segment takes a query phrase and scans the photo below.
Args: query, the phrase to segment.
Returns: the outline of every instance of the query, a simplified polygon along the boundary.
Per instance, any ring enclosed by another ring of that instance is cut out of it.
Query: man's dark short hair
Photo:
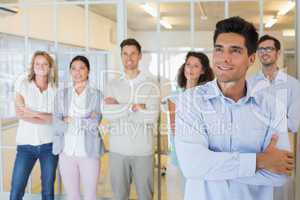
[[[121,49],[122,52],[123,48],[123,47],[128,46],[135,46],[139,52],[140,54],[141,52],[141,46],[137,40],[133,38],[129,38],[124,40],[123,40],[120,45]]]
[[[220,21],[216,24],[216,28],[214,34],[214,43],[215,45],[218,36],[223,33],[235,33],[240,35],[244,37],[245,39],[245,45],[247,49],[248,53],[248,55],[250,55],[256,52],[257,48],[258,34],[254,25],[240,17],[236,16],[235,17],[231,17]]]
[[[258,41],[258,45],[263,42],[267,40],[272,40],[274,43],[274,47],[275,45],[276,51],[277,51],[281,49],[281,46],[280,41],[276,38],[272,36],[268,35],[265,35],[261,37]]]

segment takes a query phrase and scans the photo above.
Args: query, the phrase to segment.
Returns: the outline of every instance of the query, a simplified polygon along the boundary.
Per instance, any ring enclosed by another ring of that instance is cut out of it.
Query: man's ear
[[[278,50],[277,53],[278,58],[281,54],[281,50]]]
[[[139,60],[143,59],[142,58],[142,52],[140,52],[139,55]]]
[[[256,55],[255,53],[254,53],[250,55],[249,58],[249,64],[250,66],[254,64],[255,63]]]

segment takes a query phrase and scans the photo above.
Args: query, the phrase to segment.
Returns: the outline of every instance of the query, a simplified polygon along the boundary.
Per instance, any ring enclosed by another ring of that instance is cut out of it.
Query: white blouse
[[[15,92],[20,94],[24,99],[26,107],[30,109],[35,111],[42,112],[53,113],[53,109],[54,100],[56,89],[49,84],[47,89],[42,93],[36,85],[34,81],[29,82],[27,77],[15,82]],[[37,124],[25,121],[20,118],[17,132],[16,141],[17,145],[33,145],[35,146],[52,142],[53,136],[53,129],[52,124]]]
[[[82,157],[87,155],[85,149],[85,135],[84,137],[85,132],[79,127],[76,127],[76,124],[72,123],[69,123],[67,131],[65,135],[65,140],[64,153],[69,156],[78,156]],[[75,117],[82,118],[86,117],[90,114],[89,113],[88,109],[86,109],[86,92],[88,85],[82,92],[82,93],[78,95],[73,87],[71,99],[71,104],[69,108],[69,117]]]

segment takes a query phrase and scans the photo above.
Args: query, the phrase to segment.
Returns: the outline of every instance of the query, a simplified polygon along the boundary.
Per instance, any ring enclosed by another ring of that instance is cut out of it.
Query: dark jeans
[[[41,173],[42,191],[42,200],[54,200],[54,184],[56,171],[58,160],[58,156],[52,154],[52,142],[47,144],[39,145],[40,146],[24,145],[17,145],[17,153],[13,171],[12,179],[10,196],[10,200],[22,200],[24,195],[26,184],[27,186],[28,179],[33,168],[38,158],[40,162]]]

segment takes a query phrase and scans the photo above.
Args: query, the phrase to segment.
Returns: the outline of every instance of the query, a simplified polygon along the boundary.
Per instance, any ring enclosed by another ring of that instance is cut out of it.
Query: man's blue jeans
[[[56,171],[58,160],[58,156],[52,154],[52,143],[40,145],[39,146],[25,145],[17,145],[17,153],[13,171],[11,187],[10,200],[22,200],[24,195],[25,189],[31,172],[37,160],[41,161],[40,162],[41,173],[42,191],[42,200],[54,200],[54,184]]]

